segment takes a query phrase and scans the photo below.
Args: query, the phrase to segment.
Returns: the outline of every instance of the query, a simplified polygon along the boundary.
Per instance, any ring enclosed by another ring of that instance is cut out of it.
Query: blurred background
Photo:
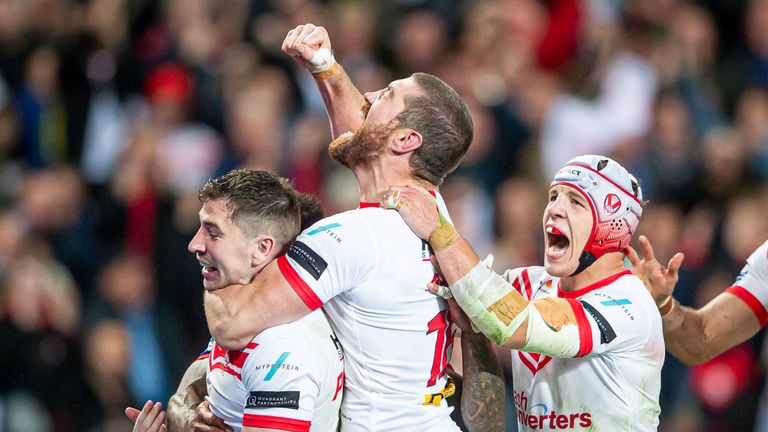
[[[168,401],[186,367],[207,344],[199,266],[185,246],[198,227],[196,191],[203,181],[237,167],[264,168],[294,179],[297,189],[319,195],[328,214],[357,207],[357,186],[349,173],[326,156],[330,133],[322,103],[311,76],[279,51],[283,36],[296,25],[311,22],[328,27],[337,58],[361,90],[374,90],[418,70],[436,74],[456,88],[472,109],[476,138],[464,161],[442,188],[456,224],[481,254],[495,253],[497,269],[542,263],[541,216],[548,184],[557,166],[584,152],[610,154],[638,176],[649,202],[639,230],[650,237],[661,262],[679,250],[687,254],[676,294],[683,304],[701,306],[731,283],[748,256],[768,235],[768,0],[466,0],[462,1],[158,0],[0,0],[0,372],[0,431],[130,431],[122,412],[126,405],[140,406],[147,399]],[[761,335],[704,365],[687,369],[668,355],[664,370],[661,431],[768,431],[768,400],[763,401],[768,353]]]

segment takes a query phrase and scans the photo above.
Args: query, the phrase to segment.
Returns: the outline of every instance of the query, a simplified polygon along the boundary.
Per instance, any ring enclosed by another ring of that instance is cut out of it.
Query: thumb
[[[299,53],[300,57],[306,62],[310,62],[315,54],[315,50],[304,44],[299,44],[296,48]]]

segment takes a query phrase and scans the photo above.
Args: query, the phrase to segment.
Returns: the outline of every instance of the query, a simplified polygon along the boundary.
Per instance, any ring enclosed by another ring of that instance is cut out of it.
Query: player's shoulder
[[[590,304],[595,307],[612,309],[619,306],[624,310],[629,312],[633,311],[642,315],[658,316],[657,307],[651,295],[640,278],[630,271],[625,271],[611,277],[612,280],[600,289],[591,291],[582,296],[581,300]]]
[[[521,293],[527,298],[533,298],[534,294],[542,288],[551,288],[557,285],[556,280],[557,279],[547,274],[543,266],[532,266],[528,267],[521,267],[507,270],[503,272],[502,277],[510,283],[514,289]]]
[[[362,241],[370,237],[371,230],[365,216],[356,209],[335,214],[324,218],[307,228],[296,239],[305,244],[315,244],[318,242],[329,242],[335,244],[343,244],[345,239],[351,240]]]
[[[748,259],[747,262],[751,267],[755,267],[764,272],[768,271],[768,241],[766,241],[753,252]]]

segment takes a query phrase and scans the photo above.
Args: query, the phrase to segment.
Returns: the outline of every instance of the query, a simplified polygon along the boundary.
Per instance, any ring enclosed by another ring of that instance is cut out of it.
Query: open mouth
[[[553,226],[546,227],[547,247],[548,252],[556,254],[560,254],[566,251],[570,245],[570,241],[568,237],[564,234],[557,228]]]
[[[202,268],[202,274],[204,278],[209,278],[214,275],[218,273],[218,268],[213,266],[206,265],[205,263],[200,262],[200,264]]]

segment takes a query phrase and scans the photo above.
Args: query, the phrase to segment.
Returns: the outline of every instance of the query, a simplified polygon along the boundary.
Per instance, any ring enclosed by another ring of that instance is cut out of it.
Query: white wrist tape
[[[517,315],[509,324],[505,324],[496,314],[487,309],[514,289],[510,284],[497,274],[489,269],[484,262],[479,262],[475,267],[457,282],[451,286],[451,292],[459,305],[471,320],[473,324],[491,340],[498,345],[504,345],[525,320],[529,314],[527,308]]]
[[[308,70],[312,73],[324,72],[330,69],[335,63],[335,58],[329,48],[320,48],[315,51],[313,56],[308,63]]]
[[[579,351],[580,345],[580,340],[578,328],[577,324],[565,324],[557,331],[546,322],[539,311],[533,303],[530,303],[527,308],[528,324],[525,343],[520,350],[522,351],[538,353],[557,358],[571,358],[576,356]]]

